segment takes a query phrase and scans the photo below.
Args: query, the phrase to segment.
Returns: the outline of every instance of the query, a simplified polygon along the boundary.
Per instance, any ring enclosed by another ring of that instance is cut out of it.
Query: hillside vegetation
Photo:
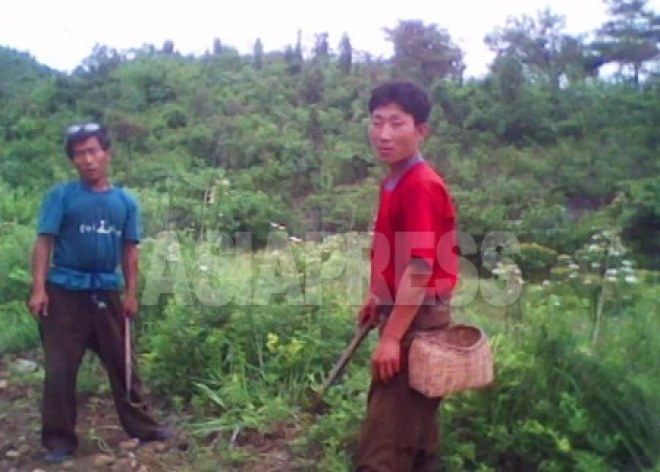
[[[6,327],[0,335],[0,353],[23,352],[38,346],[38,334],[23,305],[29,290],[29,256],[41,196],[53,183],[76,177],[62,149],[62,132],[70,123],[99,120],[108,126],[114,138],[113,180],[134,192],[141,202],[145,240],[142,249],[142,306],[137,328],[145,381],[168,407],[190,419],[185,425],[200,441],[187,470],[218,470],[200,464],[211,455],[228,468],[256,461],[244,448],[256,434],[283,439],[287,470],[349,470],[366,396],[369,352],[363,347],[342,381],[329,392],[330,412],[312,421],[303,409],[308,387],[318,387],[352,334],[355,308],[365,284],[364,236],[371,224],[383,168],[372,157],[366,137],[368,93],[374,85],[390,78],[413,79],[428,88],[435,107],[423,155],[446,177],[458,208],[464,261],[476,270],[464,272],[456,318],[483,326],[491,336],[497,360],[497,382],[491,389],[449,398],[443,406],[444,438],[442,464],[449,471],[657,471],[660,415],[660,321],[656,303],[660,259],[660,85],[658,16],[641,1],[609,0],[610,19],[587,37],[566,34],[561,18],[546,10],[533,17],[514,18],[485,37],[496,56],[484,78],[464,78],[463,53],[443,28],[429,22],[406,20],[384,30],[395,51],[388,59],[352,49],[348,35],[336,41],[320,32],[312,45],[298,41],[281,51],[267,51],[257,38],[252,54],[241,54],[218,39],[204,56],[179,55],[174,42],[122,51],[99,45],[72,74],[53,71],[14,49],[0,48],[0,316]]]

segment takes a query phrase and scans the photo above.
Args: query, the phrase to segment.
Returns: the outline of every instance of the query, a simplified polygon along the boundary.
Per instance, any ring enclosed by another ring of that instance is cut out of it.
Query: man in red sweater
[[[365,420],[362,429],[357,458],[357,471],[362,472],[382,472],[431,471],[439,439],[436,417],[440,399],[429,399],[408,387],[407,354],[415,332],[446,327],[450,322],[449,301],[458,279],[458,257],[456,253],[456,215],[451,196],[444,181],[421,156],[420,146],[428,133],[428,119],[432,105],[425,91],[412,82],[389,82],[374,88],[369,103],[370,120],[369,139],[378,159],[388,166],[390,172],[381,185],[379,206],[372,249],[370,290],[359,312],[359,324],[373,323],[379,327],[380,339],[372,357],[372,378]]]

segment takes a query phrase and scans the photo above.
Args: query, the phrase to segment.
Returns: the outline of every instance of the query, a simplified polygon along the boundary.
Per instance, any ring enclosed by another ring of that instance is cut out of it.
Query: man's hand
[[[377,324],[377,306],[378,300],[374,295],[370,293],[365,299],[361,307],[358,312],[358,325],[363,326],[366,324],[370,324],[374,326]]]
[[[399,342],[391,338],[383,337],[380,340],[372,357],[372,374],[375,379],[382,382],[387,382],[399,372],[401,367],[401,347]]]
[[[31,296],[28,302],[28,308],[31,314],[38,320],[40,316],[47,316],[47,312],[48,304],[49,300],[45,290],[37,290],[32,292]]]
[[[138,303],[137,296],[133,295],[125,295],[123,302],[123,312],[124,316],[130,319],[134,318],[138,312]]]

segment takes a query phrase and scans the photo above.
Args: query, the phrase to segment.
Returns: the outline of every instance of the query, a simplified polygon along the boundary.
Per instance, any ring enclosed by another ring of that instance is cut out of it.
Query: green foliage
[[[624,238],[640,253],[656,256],[648,258],[640,258],[643,265],[656,270],[660,269],[660,184],[656,177],[648,177],[633,181],[624,182],[626,189],[626,195],[621,204],[622,208],[620,218]]]
[[[499,28],[494,32],[486,36],[485,40],[492,50],[497,52],[499,58],[506,58],[517,61],[531,79],[546,84],[552,89],[557,90],[560,84],[560,78],[572,78],[576,68],[583,67],[584,46],[580,40],[562,32],[565,25],[565,19],[547,9],[538,13],[537,18],[533,18],[525,15],[521,18],[508,18],[506,28]],[[502,69],[501,73],[509,73],[511,69]],[[582,78],[584,73],[589,71],[582,71]]]
[[[34,348],[39,344],[39,338],[37,324],[34,318],[28,312],[25,299],[21,299],[10,302],[0,304],[0,319],[2,319],[4,328],[0,333],[0,354],[11,352],[18,352]]]
[[[636,317],[617,318],[607,329],[607,341],[592,351],[588,346],[588,334],[571,314],[574,309],[564,303],[565,293],[533,286],[522,301],[526,322],[518,326],[515,337],[494,336],[493,340],[497,362],[496,385],[484,391],[453,397],[446,401],[442,415],[445,435],[443,461],[448,469],[458,471],[489,467],[483,470],[645,470],[658,461],[657,449],[658,431],[656,426],[660,413],[659,396],[649,388],[657,371],[656,348],[636,350],[633,355],[623,354],[631,338],[657,324],[657,319],[644,309],[653,288],[646,286],[629,309],[637,313]],[[636,380],[641,373],[645,380]],[[619,330],[627,335],[615,335]]]
[[[3,321],[5,328],[0,336],[0,353],[31,348],[37,344],[38,338],[36,323],[25,306],[29,296],[30,280],[29,268],[30,250],[35,237],[34,228],[26,225],[36,211],[37,199],[22,189],[10,190],[4,188],[3,197],[0,201],[0,273],[4,275],[0,280],[0,317]],[[0,190],[4,184],[0,180]]]
[[[453,396],[445,401],[440,413],[444,426],[441,459],[448,470],[474,470],[647,470],[656,465],[660,400],[655,383],[659,377],[660,333],[655,309],[655,286],[651,274],[635,273],[635,284],[624,274],[609,273],[602,282],[608,284],[600,336],[594,345],[588,315],[593,292],[578,289],[589,274],[571,277],[574,267],[597,270],[592,264],[606,255],[601,249],[608,248],[611,268],[618,264],[626,268],[622,247],[602,232],[576,253],[576,262],[566,263],[564,279],[538,285],[529,283],[517,305],[520,315],[513,326],[502,326],[489,307],[473,303],[460,318],[486,327],[491,334],[496,360],[496,383],[487,390]],[[193,430],[202,435],[218,433],[228,440],[236,435],[248,437],[255,430],[272,435],[285,424],[299,432],[291,446],[298,467],[319,470],[350,470],[366,396],[370,343],[359,350],[342,380],[328,391],[329,412],[312,420],[299,408],[309,403],[308,388],[318,386],[349,339],[354,325],[352,310],[343,300],[342,287],[325,281],[322,305],[299,305],[281,291],[283,282],[275,280],[270,287],[274,296],[264,305],[230,299],[220,304],[203,305],[194,300],[186,305],[171,297],[162,313],[155,312],[142,328],[143,367],[148,383],[159,392],[166,392],[179,405],[190,403],[198,419]],[[276,256],[271,247],[252,256],[245,254],[215,273],[211,267],[213,260],[205,257],[206,271],[218,277],[211,289],[232,293],[233,287],[256,286],[263,265],[245,267],[245,261]],[[313,270],[327,271],[346,256],[340,243],[330,240],[291,251],[294,273],[302,272],[312,279]],[[534,245],[523,246],[525,255],[554,259],[553,250]],[[190,285],[195,288],[204,280],[201,272],[190,271]],[[279,261],[280,271],[288,270]]]
[[[366,362],[360,360],[352,362],[343,378],[342,383],[334,387],[328,393],[324,399],[328,405],[327,411],[323,414],[311,419],[311,424],[306,425],[306,434],[298,439],[293,445],[294,449],[297,453],[297,465],[303,469],[315,467],[315,470],[331,472],[341,470],[346,471],[353,470],[352,465],[358,441],[361,422],[364,414],[367,397],[366,387],[369,383],[369,371]]]
[[[366,124],[366,99],[371,85],[395,74],[400,66],[430,84],[436,112],[430,121],[434,130],[424,148],[425,156],[442,170],[455,195],[462,226],[479,239],[489,231],[503,229],[519,231],[519,238],[565,252],[573,251],[587,231],[581,215],[608,205],[623,180],[640,215],[625,215],[626,235],[636,250],[654,257],[657,251],[640,229],[649,224],[648,211],[631,189],[645,185],[635,182],[657,173],[657,126],[660,95],[653,77],[637,90],[622,84],[575,78],[570,69],[585,58],[574,39],[562,32],[560,19],[547,11],[536,20],[522,19],[491,36],[502,52],[485,78],[467,81],[435,80],[442,76],[460,77],[460,54],[442,28],[413,21],[401,23],[387,33],[398,48],[393,63],[355,57],[346,36],[336,58],[330,52],[326,35],[317,35],[318,54],[306,60],[300,38],[288,53],[262,52],[259,67],[255,67],[255,57],[241,55],[220,41],[214,53],[197,58],[180,56],[168,45],[169,51],[147,46],[124,52],[99,45],[76,73],[65,77],[42,69],[27,57],[8,52],[21,70],[35,70],[29,91],[8,93],[8,104],[0,113],[0,170],[9,189],[21,187],[39,195],[56,181],[74,176],[61,151],[61,130],[70,122],[92,119],[105,121],[114,136],[113,177],[123,185],[158,192],[147,199],[168,203],[150,214],[147,235],[168,227],[202,229],[224,224],[224,230],[248,230],[262,233],[269,219],[299,231],[317,230],[319,208],[330,221],[323,228],[364,228],[369,206],[354,204],[367,194],[362,183],[355,190],[341,186],[358,184],[373,173],[364,131]],[[222,177],[236,183],[212,212],[200,202],[206,190],[214,185],[211,174],[220,167]],[[570,78],[562,87],[548,87],[538,74]],[[280,213],[287,207],[297,208],[284,219]],[[538,61],[546,52],[551,59],[547,65]]]
[[[658,52],[657,35],[659,17],[657,13],[647,6],[647,0],[608,0],[607,2],[611,19],[604,24],[598,31],[598,40],[594,45],[595,49],[602,55],[604,62],[616,62],[623,66],[627,65],[632,69],[631,78],[636,86],[639,82],[639,76],[644,63],[657,57]]]
[[[30,282],[29,268],[30,252],[35,235],[33,228],[12,223],[0,223],[0,272],[4,275],[0,280],[0,303],[8,303],[17,300],[26,301],[29,292]]]
[[[251,232],[254,249],[264,246],[272,229],[271,222],[281,222],[286,223],[289,219],[286,213],[285,206],[279,198],[273,199],[262,191],[253,192],[245,191],[229,191],[226,197],[216,209],[221,211],[218,214],[221,220],[220,229],[230,234],[238,232]]]
[[[312,229],[316,231],[344,232],[349,231],[365,231],[369,229],[374,217],[376,196],[374,189],[374,182],[369,180],[367,185],[334,187],[331,193],[314,195],[306,200],[305,205],[306,213],[316,217]]]
[[[346,75],[350,74],[353,60],[353,49],[351,44],[350,39],[347,34],[344,34],[341,39],[339,46],[339,51],[338,66],[342,73]]]
[[[207,319],[202,320],[199,316],[193,316],[189,307],[177,305],[173,302],[167,304],[157,323],[152,320],[153,325],[149,330],[146,347],[148,352],[142,355],[142,364],[145,376],[149,381],[151,388],[158,392],[166,392],[173,397],[191,398],[192,394],[191,390],[194,382],[199,381],[221,366],[220,352],[228,348],[228,341],[221,330],[215,329],[224,317],[215,313]],[[181,383],[180,379],[186,377],[190,382]],[[181,359],[186,359],[185,364],[177,361]]]
[[[61,149],[61,131],[72,122],[103,120],[113,135],[113,178],[138,194],[144,217],[142,288],[162,276],[161,289],[175,288],[143,308],[138,324],[144,373],[149,385],[181,408],[190,408],[198,433],[218,433],[229,441],[228,456],[240,460],[232,441],[257,431],[274,434],[284,424],[296,430],[297,439],[291,446],[300,469],[349,470],[368,385],[369,348],[362,348],[343,379],[328,394],[331,411],[313,422],[302,411],[307,388],[318,386],[354,331],[353,304],[362,287],[342,286],[344,276],[364,280],[364,273],[347,265],[347,242],[337,238],[314,244],[289,243],[288,236],[313,231],[363,231],[369,228],[382,170],[375,170],[365,136],[368,92],[374,84],[391,77],[411,76],[430,86],[434,112],[423,155],[442,172],[456,201],[460,227],[481,242],[493,230],[511,230],[523,243],[517,260],[527,280],[525,294],[510,309],[519,314],[513,326],[496,318],[482,319],[493,331],[499,379],[493,389],[449,398],[444,407],[445,438],[442,459],[447,470],[639,471],[657,467],[660,344],[656,302],[657,275],[636,269],[658,267],[658,138],[660,98],[658,77],[642,75],[647,58],[627,46],[647,41],[634,21],[645,2],[616,2],[598,41],[607,41],[607,51],[563,33],[561,19],[549,12],[510,23],[489,37],[499,54],[485,78],[462,81],[462,53],[442,28],[411,20],[386,31],[396,50],[392,61],[355,54],[346,35],[335,58],[323,33],[317,36],[314,58],[305,58],[300,38],[284,51],[264,52],[260,41],[249,57],[216,40],[212,53],[197,58],[178,55],[173,44],[122,51],[98,45],[75,73],[66,76],[46,69],[24,54],[0,47],[0,274],[0,313],[6,328],[0,336],[0,352],[30,348],[38,342],[36,326],[24,306],[29,290],[29,254],[40,197],[55,182],[76,177]],[[604,59],[630,66],[637,87],[595,77]],[[219,247],[214,238],[249,231],[254,253]],[[469,315],[495,312],[491,306],[468,306]],[[270,298],[250,305],[255,290],[261,290]],[[545,277],[557,254],[557,262],[546,284],[532,283]],[[613,228],[605,239],[584,240]],[[635,252],[624,256],[622,240]]]
[[[407,76],[427,86],[431,85],[435,79],[452,78],[461,78],[464,67],[462,51],[453,42],[448,32],[434,24],[426,25],[421,21],[415,20],[399,20],[398,25],[394,28],[386,30],[388,40],[392,42],[394,47],[394,63],[399,76]]]
[[[545,278],[549,275],[550,268],[554,266],[557,256],[557,252],[549,248],[536,243],[522,243],[520,246],[520,253],[514,256],[515,261],[520,268],[524,279],[527,280],[534,280],[538,281]]]
[[[160,176],[151,175],[151,188],[142,189],[136,192],[141,200],[145,230],[147,234],[154,234],[160,231],[170,229],[186,229],[199,236],[209,230],[218,231],[233,235],[238,232],[246,232],[251,234],[253,247],[257,248],[265,246],[271,227],[271,223],[288,224],[291,219],[280,196],[271,196],[260,190],[250,190],[252,186],[250,179],[239,179],[235,182],[230,181],[220,169],[203,168],[194,173],[177,169],[179,163],[175,162],[171,170]],[[150,168],[152,163],[140,163],[142,169]],[[176,161],[176,156],[171,157]]]
[[[556,204],[550,205],[545,202],[539,202],[525,211],[521,228],[522,237],[526,240],[542,245],[551,246],[563,251],[569,251],[575,247],[579,240],[583,239],[579,226],[574,223],[568,211],[564,206]]]
[[[0,104],[4,104],[15,97],[27,92],[33,87],[53,72],[46,67],[37,63],[29,54],[5,47],[0,47]]]
[[[10,225],[24,225],[31,224],[35,214],[37,213],[40,202],[41,196],[24,188],[12,189],[0,179],[0,193],[2,193],[2,198],[0,201],[0,225],[4,225],[0,231],[10,231]]]

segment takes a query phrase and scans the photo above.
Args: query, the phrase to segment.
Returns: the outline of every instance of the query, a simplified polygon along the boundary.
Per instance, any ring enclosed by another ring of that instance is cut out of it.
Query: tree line
[[[660,207],[657,181],[660,110],[658,52],[660,17],[642,0],[607,0],[609,19],[589,36],[565,33],[564,19],[548,10],[511,19],[484,37],[495,56],[484,78],[465,78],[464,53],[442,26],[418,20],[400,21],[382,32],[393,45],[393,55],[386,59],[355,50],[346,34],[333,49],[328,33],[317,33],[311,45],[304,45],[299,31],[295,43],[278,51],[268,51],[258,38],[251,54],[242,54],[217,38],[208,52],[200,56],[181,55],[173,41],[121,51],[100,44],[71,74],[57,72],[12,49],[0,47],[0,184],[10,192],[40,192],[58,180],[72,175],[61,150],[61,131],[70,121],[101,120],[109,126],[115,139],[115,174],[120,183],[139,190],[145,203],[146,223],[150,231],[173,227],[201,232],[210,228],[266,232],[272,220],[285,224],[291,232],[365,230],[371,221],[376,184],[382,172],[372,159],[364,134],[367,117],[365,100],[372,85],[390,78],[410,78],[429,88],[435,107],[425,156],[444,173],[455,194],[463,228],[478,238],[493,229],[514,229],[523,241],[535,242],[558,252],[574,251],[595,227],[617,225],[645,265],[658,266]]]

